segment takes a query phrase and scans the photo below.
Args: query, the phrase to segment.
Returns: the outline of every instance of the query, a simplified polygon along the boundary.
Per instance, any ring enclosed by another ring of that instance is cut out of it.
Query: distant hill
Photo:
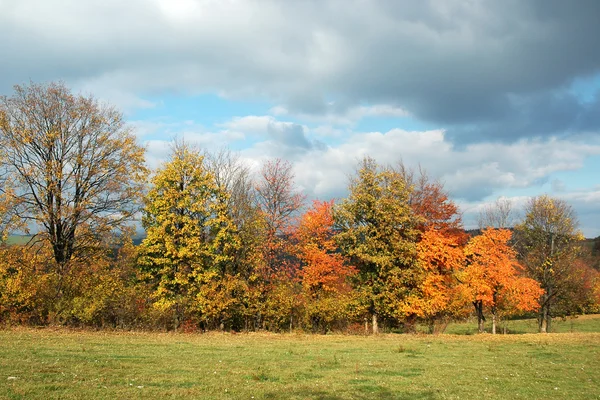
[[[600,256],[600,236],[595,238],[586,238],[584,241],[584,246],[592,251],[593,256]],[[22,245],[27,244],[32,237],[32,235],[9,235],[6,242],[7,245]],[[146,232],[138,232],[133,238],[134,245],[140,245],[143,240],[146,236]],[[470,236],[476,236],[482,233],[480,229],[470,229],[464,231]]]
[[[28,243],[31,239],[33,235],[9,235],[5,243],[5,244],[10,245],[24,245]],[[133,242],[136,246],[140,244],[146,236],[145,232],[136,234],[133,238]]]
[[[8,245],[23,245],[28,243],[32,237],[31,235],[9,235],[5,243]]]

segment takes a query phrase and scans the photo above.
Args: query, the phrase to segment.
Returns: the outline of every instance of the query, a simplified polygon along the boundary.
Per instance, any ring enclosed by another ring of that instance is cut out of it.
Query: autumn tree
[[[581,251],[582,234],[577,229],[578,223],[574,210],[563,200],[557,199],[544,195],[531,199],[525,208],[525,219],[516,226],[516,241],[521,261],[526,268],[529,276],[539,282],[544,291],[540,299],[540,310],[538,318],[540,332],[549,332],[551,328],[551,320],[554,315],[560,315],[565,307],[568,307],[573,300],[571,294],[578,290],[575,284],[577,276],[573,266]]]
[[[41,229],[41,236],[51,244],[53,257],[60,274],[64,274],[72,257],[85,256],[103,233],[120,227],[132,218],[138,209],[140,195],[146,170],[144,166],[144,149],[136,143],[136,138],[125,124],[121,113],[112,107],[99,102],[91,96],[75,95],[61,82],[42,85],[15,86],[13,95],[0,97],[0,157],[3,161],[0,173],[8,184],[0,188],[3,204],[10,204],[12,211],[25,225]]]
[[[458,240],[467,240],[463,233],[462,218],[457,205],[450,199],[449,195],[440,181],[430,177],[426,170],[421,167],[417,169],[409,168],[401,160],[394,169],[404,179],[406,183],[411,189],[409,196],[409,204],[414,214],[419,217],[419,222],[418,227],[422,232],[431,229],[451,235],[456,235]]]
[[[455,316],[463,311],[456,300],[456,287],[458,283],[455,274],[462,268],[464,256],[461,249],[468,239],[462,225],[462,219],[458,206],[451,200],[441,181],[430,177],[425,169],[420,166],[416,169],[407,167],[401,160],[394,168],[403,178],[410,187],[409,202],[412,211],[418,220],[417,227],[419,231],[417,248],[419,263],[418,274],[416,274],[417,288],[404,304],[407,316],[406,325],[412,330],[416,318],[423,319],[429,324],[429,329],[433,331],[435,322],[445,317]]]
[[[267,274],[271,274],[283,266],[286,249],[286,236],[290,235],[290,230],[295,220],[295,216],[302,206],[304,201],[304,195],[297,191],[294,186],[294,175],[291,164],[280,159],[264,162],[259,177],[255,187],[257,204],[266,225],[264,248]]]
[[[34,249],[24,246],[0,246],[0,321],[4,323],[18,323],[25,324],[29,323],[38,325],[47,323],[48,316],[53,312],[53,305],[56,301],[56,274],[46,272],[46,265],[52,258],[49,246],[36,244]]]
[[[220,191],[227,195],[218,198],[223,204],[235,227],[239,238],[239,246],[227,272],[231,274],[239,274],[246,279],[257,270],[262,260],[261,250],[263,243],[263,236],[265,225],[261,211],[256,202],[256,194],[254,190],[254,183],[252,179],[250,167],[243,162],[237,154],[227,149],[222,149],[216,152],[205,152],[204,157],[206,168],[211,172]]]
[[[238,244],[234,228],[220,197],[225,195],[216,184],[213,175],[204,167],[202,154],[185,143],[175,144],[169,161],[158,170],[152,180],[152,187],[146,197],[142,222],[147,232],[147,236],[141,244],[139,263],[154,288],[155,304],[158,309],[173,313],[173,325],[176,329],[192,307],[195,297],[198,293],[198,284],[203,273],[210,272],[224,273]]]
[[[315,200],[312,207],[303,214],[294,233],[297,256],[302,264],[300,273],[307,312],[307,318],[313,329],[327,330],[331,328],[334,323],[348,319],[348,305],[351,300],[351,294],[352,288],[348,279],[356,274],[356,269],[350,265],[343,255],[339,253],[334,237],[333,201],[324,202]]]
[[[409,203],[410,190],[401,174],[389,168],[380,168],[373,159],[366,157],[359,165],[356,175],[351,178],[349,188],[349,196],[341,202],[335,210],[336,227],[338,230],[337,239],[342,251],[359,270],[360,290],[364,292],[372,322],[373,333],[378,333],[379,316],[400,319],[405,316],[401,305],[415,288],[415,271],[417,264],[416,244],[418,219],[414,216]]]
[[[0,182],[2,189],[0,193],[0,243],[5,242],[9,234],[20,229],[26,231],[27,231],[27,227],[23,220],[18,217],[16,205],[16,196],[14,192],[14,188],[9,187],[5,182]]]
[[[543,292],[538,282],[532,279],[522,276],[523,268],[517,261],[516,253],[508,243],[512,235],[509,230],[502,229],[486,228],[482,234],[471,238],[464,251],[467,259],[467,267],[459,273],[463,290],[474,306],[478,319],[478,330],[483,333],[484,313],[484,308],[488,308],[492,316],[492,333],[496,333],[498,314],[502,311],[505,315],[510,313],[536,310],[539,306],[538,299]]]
[[[415,317],[428,322],[430,332],[434,333],[434,324],[443,317],[454,317],[462,315],[464,311],[464,304],[460,301],[461,294],[458,288],[459,284],[456,276],[464,269],[465,259],[463,248],[462,237],[446,233],[442,231],[430,228],[423,232],[417,245],[418,265],[417,284],[416,288],[403,303],[408,320],[408,326],[413,326]]]

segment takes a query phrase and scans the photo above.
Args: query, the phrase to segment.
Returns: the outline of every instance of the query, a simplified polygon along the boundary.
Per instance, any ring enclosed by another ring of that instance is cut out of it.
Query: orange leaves
[[[415,315],[422,318],[433,318],[443,314],[451,315],[456,313],[456,308],[453,304],[457,296],[456,291],[457,282],[454,275],[463,268],[465,259],[463,251],[460,245],[460,238],[434,229],[429,229],[423,233],[417,248],[421,278],[418,288],[418,294],[409,297],[405,305],[405,313]]]
[[[460,243],[460,238],[453,235],[448,235],[434,229],[430,229],[423,233],[421,240],[417,246],[419,258],[423,263],[425,269],[434,272],[456,271],[461,268],[464,262],[464,255]]]
[[[296,232],[296,236],[299,241],[307,245],[311,245],[320,246],[329,250],[334,250],[336,246],[332,236],[332,229],[334,222],[332,209],[333,205],[333,201],[323,202],[315,201],[312,208],[307,211],[301,218]]]
[[[304,195],[296,191],[294,185],[294,176],[291,164],[280,159],[268,161],[262,166],[260,178],[255,187],[256,203],[266,227],[265,237],[263,245],[263,256],[265,263],[261,272],[265,277],[278,273],[280,269],[290,268],[287,261],[289,254],[289,244],[285,237],[289,234],[293,227],[295,213],[301,208],[304,200]]]
[[[312,208],[305,213],[300,220],[295,236],[297,240],[298,257],[304,265],[301,272],[303,287],[310,292],[321,290],[327,292],[340,292],[348,289],[347,284],[347,278],[357,272],[354,268],[347,265],[342,255],[334,252],[337,248],[333,236],[333,216],[332,211],[333,201],[323,202],[315,201]]]
[[[507,313],[513,313],[519,311],[530,311],[539,307],[537,300],[543,292],[535,280],[518,276],[522,269],[521,265],[517,262],[515,251],[507,244],[512,235],[509,230],[488,228],[479,236],[473,237],[465,248],[465,254],[467,258],[467,266],[460,277],[465,289],[470,295],[472,301],[481,301],[483,305],[495,308],[499,307]]]
[[[301,297],[305,323],[314,330],[327,331],[337,324],[346,324],[349,316],[354,293],[348,279],[357,273],[356,269],[349,265],[345,257],[337,251],[337,246],[334,239],[333,201],[326,202],[314,201],[312,208],[305,212],[300,219],[293,236],[295,241],[296,255],[301,264],[300,276],[302,285]]]

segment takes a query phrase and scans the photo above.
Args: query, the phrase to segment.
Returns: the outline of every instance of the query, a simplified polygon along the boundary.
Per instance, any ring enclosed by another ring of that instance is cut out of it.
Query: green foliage
[[[573,267],[581,252],[581,244],[584,238],[578,228],[578,223],[572,207],[562,200],[543,195],[532,199],[525,208],[526,215],[522,223],[516,226],[516,240],[521,261],[526,268],[529,276],[538,281],[545,292],[540,300],[540,331],[546,331],[550,329],[550,322],[552,317],[568,314],[577,304],[572,295],[577,293],[580,289],[578,282],[579,275]]]
[[[373,159],[365,158],[360,165],[356,175],[350,182],[348,198],[343,200],[335,210],[336,225],[339,230],[337,240],[343,252],[359,270],[359,280],[370,305],[370,312],[375,316],[380,315],[400,320],[404,315],[401,305],[415,287],[417,260],[416,243],[418,232],[417,228],[418,219],[412,211],[408,200],[411,190],[401,174],[390,169],[381,169]]]

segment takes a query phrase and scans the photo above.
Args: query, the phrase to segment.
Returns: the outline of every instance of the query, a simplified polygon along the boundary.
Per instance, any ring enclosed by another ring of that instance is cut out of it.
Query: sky
[[[13,85],[63,80],[73,91],[92,95],[119,108],[146,150],[149,165],[156,168],[168,157],[170,141],[178,137],[213,152],[226,146],[256,169],[268,158],[283,158],[293,164],[297,186],[311,198],[325,199],[345,197],[348,178],[361,158],[368,154],[384,165],[403,161],[404,165],[424,168],[432,178],[439,179],[460,207],[466,228],[475,227],[478,211],[500,198],[512,199],[517,214],[531,196],[546,194],[566,200],[577,212],[583,233],[588,237],[600,236],[600,45],[600,1],[590,0],[213,0],[0,0],[0,94],[11,95]]]

